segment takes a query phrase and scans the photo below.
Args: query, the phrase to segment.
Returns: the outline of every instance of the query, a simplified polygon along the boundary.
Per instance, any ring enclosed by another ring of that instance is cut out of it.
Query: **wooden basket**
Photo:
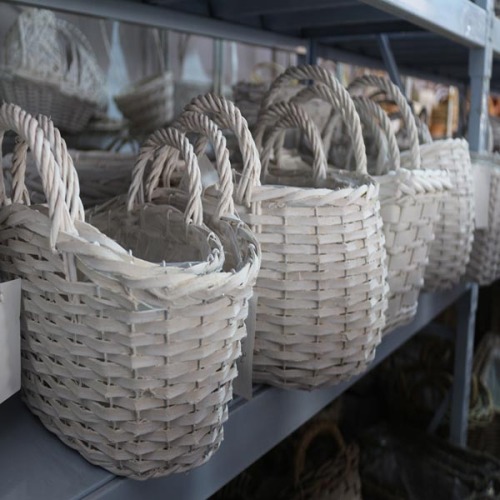
[[[195,155],[187,139],[176,130],[167,130],[162,137],[162,145],[177,149],[189,172],[189,196],[185,214],[170,206],[134,205],[135,185],[131,192],[131,216],[120,220],[111,209],[112,203],[97,210],[94,216],[111,233],[133,236],[124,247],[84,221],[78,196],[78,180],[60,137],[14,105],[3,105],[0,111],[1,130],[15,129],[34,153],[49,205],[30,207],[23,203],[23,168],[16,169],[13,191],[19,199],[8,200],[2,192],[0,266],[2,273],[23,278],[23,306],[26,320],[22,331],[23,391],[26,402],[47,428],[91,462],[117,474],[142,479],[188,470],[205,462],[220,445],[239,354],[242,331],[238,324],[247,311],[242,297],[247,293],[247,283],[234,273],[219,271],[223,263],[223,250],[218,239],[202,222],[200,174]],[[139,159],[139,166],[150,161],[154,144],[148,142]],[[134,257],[127,248],[141,251],[147,260]],[[153,237],[143,245],[148,233]]]
[[[49,115],[58,127],[72,133],[81,131],[93,115],[104,104],[104,79],[89,42],[77,28],[64,20],[58,19],[51,12],[34,9],[28,9],[21,14],[7,35],[5,43],[6,67],[2,69],[0,76],[0,95],[4,101],[18,104],[32,114],[40,114]]]
[[[474,233],[474,240],[469,264],[467,270],[467,274],[468,278],[482,286],[489,285],[500,278],[500,239],[498,229],[500,226],[500,155],[496,154],[482,154],[484,155],[473,154],[472,159],[473,163],[473,167],[480,164],[487,165],[490,171],[489,203],[488,204],[488,227],[484,228],[476,229]]]
[[[230,103],[211,94],[193,100],[187,109],[209,114],[220,126],[230,129],[237,136],[243,159],[243,168],[236,189],[236,207],[241,217],[256,233],[262,248],[262,265],[256,288],[258,296],[256,336],[254,358],[254,379],[282,387],[311,389],[315,387],[335,384],[363,371],[372,360],[384,326],[387,293],[384,242],[378,199],[378,187],[363,174],[339,172],[337,181],[326,180],[324,187],[316,188],[311,178],[307,187],[276,185],[259,185],[260,167],[259,154],[242,114]],[[282,79],[311,79],[311,73],[308,67],[288,68]],[[360,124],[351,101],[345,92],[342,97],[351,108],[360,134]],[[316,78],[334,79],[326,70],[317,69]],[[362,142],[360,148],[360,172],[366,168]]]

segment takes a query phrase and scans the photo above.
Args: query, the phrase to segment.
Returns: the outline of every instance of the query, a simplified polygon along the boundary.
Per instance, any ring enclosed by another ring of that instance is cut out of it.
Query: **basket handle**
[[[68,152],[66,144],[59,131],[48,117],[40,114],[37,119],[46,137],[50,144],[53,155],[61,170],[61,178],[66,189],[66,197],[65,201],[70,213],[71,220],[85,221],[85,214],[83,205],[79,195],[80,193],[79,179],[71,157]],[[13,179],[12,190],[12,201],[15,203],[21,203],[30,204],[29,193],[25,185],[25,177],[27,165],[27,160],[28,144],[24,141],[19,141],[15,146],[12,157],[12,175]]]
[[[375,137],[378,143],[377,146],[379,150],[382,145],[380,141],[382,138],[380,132],[384,135],[387,140],[390,163],[392,167],[391,170],[398,171],[400,168],[400,154],[395,134],[392,129],[390,119],[381,107],[367,97],[357,96],[353,100],[361,120]],[[379,165],[377,167],[377,174],[388,173],[382,171]]]
[[[242,157],[243,163],[243,167],[241,177],[235,188],[234,198],[237,204],[250,206],[254,187],[260,185],[261,164],[259,153],[254,140],[250,131],[246,120],[242,115],[238,108],[231,102],[223,98],[212,93],[194,98],[185,108],[186,111],[192,111],[208,115],[219,127],[231,130],[234,134],[238,142]]]
[[[323,85],[310,85],[293,98],[299,101],[311,99],[311,87],[315,88],[316,96],[330,103],[334,109],[338,109],[342,114],[350,135],[352,142],[355,146],[354,150],[358,172],[367,173],[367,166],[366,153],[362,135],[362,131],[360,121],[351,98],[347,91],[331,72],[326,69],[316,65],[291,66],[275,80],[266,94],[262,101],[259,113],[259,119],[266,109],[278,99],[282,88],[294,80],[304,80]],[[329,89],[329,93],[318,91],[324,86]]]
[[[253,68],[250,77],[250,81],[254,83],[263,83],[272,81],[286,69],[279,64],[273,61],[264,61],[256,64]],[[262,72],[264,71],[270,72],[269,73],[270,78],[266,79],[262,77]]]
[[[51,223],[49,239],[51,249],[54,250],[59,232],[78,234],[73,223],[66,201],[66,189],[62,178],[61,169],[52,152],[51,146],[37,120],[18,106],[13,104],[4,103],[0,108],[0,147],[5,132],[12,129],[28,146],[32,151],[37,169],[42,181],[42,185],[47,201]],[[6,197],[5,188],[2,181],[0,197],[0,203],[4,205],[11,202]],[[13,178],[13,183],[21,185],[17,189],[24,189],[24,182],[20,184],[18,178]],[[18,167],[18,175],[24,170]],[[1,174],[3,180],[3,170]]]
[[[350,84],[348,88],[350,92],[368,87],[373,87],[382,91],[398,105],[405,125],[407,129],[410,142],[410,152],[414,169],[420,169],[421,161],[420,155],[418,130],[413,112],[406,99],[397,86],[387,79],[372,75],[365,75],[355,79]]]
[[[175,127],[185,134],[192,132],[201,135],[203,139],[208,138],[214,146],[217,169],[219,177],[219,195],[215,214],[215,218],[219,219],[226,215],[234,215],[235,211],[233,199],[233,193],[234,189],[232,175],[229,153],[226,146],[226,140],[218,126],[207,116],[194,112],[184,111],[171,126]],[[147,192],[148,200],[151,200],[153,192],[158,186],[160,177],[170,178],[170,173],[175,167],[175,157],[171,155],[164,161],[156,162],[148,177],[147,185]],[[195,146],[195,154],[199,157],[204,153],[206,140],[198,140]]]
[[[297,451],[295,455],[294,464],[294,482],[297,487],[304,472],[307,453],[314,440],[321,435],[328,435],[335,441],[341,453],[346,453],[346,445],[342,435],[337,425],[333,422],[329,420],[318,420],[315,424],[308,428],[302,437],[298,445]]]
[[[314,98],[318,98],[330,104],[334,109],[338,110],[345,125],[350,138],[353,149],[356,168],[356,172],[363,174],[367,174],[367,159],[361,124],[356,108],[352,99],[342,86],[337,82],[334,89],[321,82],[318,84],[312,84],[305,88],[292,98],[291,102],[306,102]]]
[[[327,178],[327,162],[322,145],[320,133],[315,123],[308,116],[302,108],[292,103],[281,102],[273,105],[262,115],[260,123],[263,124],[275,122],[269,134],[265,140],[261,155],[261,159],[264,177],[267,174],[270,158],[276,143],[282,136],[282,130],[289,128],[298,128],[304,133],[311,147],[313,154],[313,161],[312,168],[314,184],[318,185]]]
[[[176,128],[168,127],[157,131],[150,135],[142,147],[132,173],[132,181],[128,195],[127,209],[131,211],[135,204],[144,204],[144,175],[148,164],[158,158],[165,162],[167,155],[172,155],[172,150],[176,150],[186,166],[188,181],[188,201],[185,212],[184,217],[187,224],[201,225],[203,221],[203,211],[201,198],[202,192],[201,175],[197,159],[191,144],[185,135]]]

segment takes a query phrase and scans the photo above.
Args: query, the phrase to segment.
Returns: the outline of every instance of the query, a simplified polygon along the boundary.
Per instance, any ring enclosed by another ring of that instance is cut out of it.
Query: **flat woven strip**
[[[467,277],[483,286],[488,285],[500,278],[500,238],[498,232],[500,225],[500,156],[491,154],[487,155],[473,155],[473,166],[478,163],[485,164],[490,168],[490,184],[488,210],[488,228],[475,229],[474,234],[474,240],[471,253],[471,257],[467,269]]]
[[[34,152],[48,202],[47,206],[30,206],[12,202],[2,193],[0,213],[0,269],[4,277],[21,277],[23,281],[23,308],[25,319],[22,330],[23,396],[29,407],[51,431],[91,462],[117,474],[142,479],[188,470],[205,462],[221,444],[228,403],[232,396],[232,381],[236,374],[235,362],[240,354],[240,340],[244,332],[238,326],[246,313],[245,297],[249,288],[243,274],[224,272],[193,273],[188,264],[163,262],[160,254],[156,260],[142,260],[130,254],[128,250],[89,224],[79,220],[78,211],[71,215],[66,205],[66,182],[69,189],[71,176],[63,173],[52,152],[62,147],[48,141],[36,120],[15,106],[4,104],[0,110],[0,129],[14,129]],[[202,248],[193,248],[202,238],[188,240],[192,232],[202,233],[197,202],[192,199],[202,192],[194,176],[185,215],[171,207],[147,207],[135,217],[136,231],[151,231],[152,220],[162,220],[164,241],[171,241],[170,250],[175,251],[175,241],[179,241],[181,255],[186,256],[181,239],[190,244],[191,253],[204,253]],[[194,168],[193,151],[186,138],[172,132],[171,143],[181,148],[185,160]],[[108,213],[110,227],[116,226],[113,213]],[[175,232],[176,212],[179,230]],[[163,256],[167,261],[168,247]]]
[[[449,172],[452,188],[444,199],[441,210],[441,217],[435,228],[436,237],[431,246],[428,265],[425,276],[425,289],[431,291],[443,290],[451,288],[459,282],[465,274],[470,257],[474,235],[474,222],[475,214],[472,167],[470,157],[468,143],[463,139],[446,139],[427,144],[421,144],[420,149],[423,169],[437,169]],[[402,165],[406,165],[407,157],[402,154]]]
[[[240,216],[255,232],[262,248],[262,263],[255,291],[258,297],[254,359],[254,380],[282,387],[308,389],[335,384],[365,370],[373,358],[385,323],[386,297],[387,292],[384,241],[377,186],[359,174],[344,173],[337,182],[329,182],[322,189],[277,185],[259,185],[260,162],[258,152],[244,119],[234,105],[213,95],[206,95],[193,100],[187,109],[211,115],[212,119],[235,133],[242,154],[243,168],[236,190],[236,209]],[[303,78],[310,78],[305,71]]]

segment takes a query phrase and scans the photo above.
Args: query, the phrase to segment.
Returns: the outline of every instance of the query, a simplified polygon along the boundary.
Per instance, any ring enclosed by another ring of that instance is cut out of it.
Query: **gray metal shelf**
[[[65,446],[32,416],[16,395],[0,407],[0,500],[33,500],[98,499],[117,500],[174,498],[178,500],[191,500],[207,498],[346,390],[366,373],[334,387],[310,392],[281,390],[262,386],[256,387],[253,399],[248,402],[238,398],[231,403],[229,420],[225,426],[225,439],[220,449],[205,465],[190,472],[144,482],[139,482],[117,477],[87,463],[79,454]],[[477,301],[477,285],[465,284],[445,293],[421,294],[417,315],[409,325],[399,328],[383,338],[370,369],[374,368],[449,306],[456,303],[461,319],[457,331],[457,360],[452,405],[455,410],[452,415],[451,435],[456,442],[463,442],[466,429],[468,392],[470,372],[461,365],[472,353],[475,309]]]

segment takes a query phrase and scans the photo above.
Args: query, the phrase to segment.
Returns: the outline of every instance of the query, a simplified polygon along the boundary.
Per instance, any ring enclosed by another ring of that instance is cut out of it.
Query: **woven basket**
[[[119,95],[114,97],[115,102],[122,113],[131,123],[131,128],[136,130],[143,134],[154,131],[171,121],[174,115],[174,89],[173,76],[171,72],[165,71],[158,75],[146,78],[136,83]]]
[[[317,422],[309,427],[302,437],[298,445],[294,462],[294,483],[292,487],[284,489],[280,498],[284,500],[361,500],[361,483],[359,473],[359,450],[356,444],[346,445],[338,427],[332,421],[325,420]],[[308,465],[307,456],[314,442],[321,438],[323,447],[325,447],[325,438],[333,440],[339,451],[320,463],[312,457]]]
[[[441,210],[441,216],[435,227],[435,239],[431,245],[429,257],[429,263],[425,275],[425,289],[431,291],[444,290],[455,286],[464,275],[469,259],[472,246],[474,223],[474,205],[472,169],[467,141],[461,139],[447,139],[421,144],[420,149],[422,169],[443,170],[448,172],[453,187],[444,198]],[[388,97],[396,102],[401,109],[402,101],[389,85],[389,81],[379,77],[371,76],[362,76],[351,83],[350,88],[363,87],[373,87],[383,91]],[[402,154],[401,159],[402,166],[411,167],[412,158],[410,154]],[[423,124],[420,131],[422,140],[430,140]]]
[[[94,220],[99,220],[111,233],[122,234],[125,248],[82,219],[75,172],[68,172],[72,161],[57,161],[65,150],[56,133],[50,142],[36,120],[11,104],[0,108],[1,129],[15,129],[36,155],[37,163],[49,201],[47,206],[29,207],[15,200],[11,204],[4,196],[0,216],[3,239],[0,248],[0,268],[4,274],[23,278],[23,305],[26,321],[22,331],[23,387],[25,401],[46,427],[90,461],[114,473],[142,479],[188,470],[205,462],[220,445],[236,370],[235,362],[240,353],[241,319],[247,312],[241,296],[247,294],[247,283],[233,273],[218,271],[224,262],[219,241],[202,223],[201,189],[200,174],[192,148],[186,138],[176,130],[166,130],[161,145],[178,149],[189,173],[189,197],[185,214],[172,207],[144,205],[132,207],[129,218],[119,220],[111,209],[112,203],[95,211]],[[14,176],[14,193],[23,193],[21,167]],[[139,160],[139,167],[150,159],[149,142]],[[146,260],[132,256],[127,247],[143,254]],[[143,242],[149,233],[151,240]]]
[[[377,188],[366,176],[338,172],[338,181],[327,180],[323,188],[315,188],[311,179],[308,187],[273,185],[258,185],[260,162],[255,144],[239,111],[230,103],[211,94],[192,101],[187,109],[207,113],[223,127],[231,129],[238,138],[243,158],[243,167],[236,190],[237,209],[242,219],[254,229],[262,247],[262,266],[256,289],[258,296],[256,336],[254,358],[254,379],[282,387],[311,389],[315,387],[334,384],[363,371],[373,358],[385,321],[386,300],[384,239],[381,229]],[[287,69],[286,77],[297,79],[310,78],[307,67]],[[319,73],[326,79],[332,78],[328,72],[319,69]],[[353,106],[348,96],[344,94],[347,105]]]
[[[34,9],[23,11],[8,33],[5,42],[5,55],[6,65],[0,73],[0,96],[4,101],[18,104],[32,114],[50,115],[56,126],[69,132],[78,132],[82,130],[96,111],[104,103],[104,79],[88,41],[78,29],[65,21],[58,19],[50,12]]]
[[[89,208],[106,202],[116,196],[127,193],[130,183],[131,175],[135,160],[135,155],[116,152],[104,151],[85,151],[69,150],[79,177],[80,197],[85,207]],[[30,198],[33,203],[42,203],[46,201],[41,181],[33,157],[28,154],[25,184],[30,194]],[[12,155],[5,155],[4,160],[4,167],[6,171],[6,182],[8,191],[11,183],[10,176],[10,168],[12,161]]]
[[[386,332],[402,324],[409,322],[416,313],[419,293],[423,285],[423,278],[425,267],[428,261],[429,246],[434,237],[434,225],[439,215],[439,210],[444,190],[451,187],[446,173],[438,171],[424,171],[419,168],[420,161],[417,133],[412,120],[411,110],[408,110],[414,139],[412,153],[414,159],[411,170],[399,168],[399,150],[389,119],[382,109],[367,98],[355,97],[354,102],[361,119],[375,141],[378,152],[376,161],[373,166],[374,173],[380,174],[373,177],[380,185],[381,212],[384,223],[384,230],[388,260],[388,282],[390,289],[388,310],[386,314]],[[324,85],[311,85],[296,96],[295,101],[300,102],[306,101],[312,96],[319,97],[331,102],[335,100],[335,95],[328,95],[329,91]],[[348,162],[355,157],[354,148],[351,147],[344,160]],[[345,121],[349,118],[339,113],[339,118]],[[331,142],[327,147],[331,149]]]
[[[472,157],[473,163],[473,167],[480,164],[485,165],[489,168],[490,174],[489,200],[488,207],[488,227],[484,228],[476,229],[474,233],[474,240],[469,264],[467,270],[467,274],[468,278],[482,285],[488,285],[500,278],[500,240],[498,229],[500,226],[500,155],[488,154],[479,155],[475,153]]]

